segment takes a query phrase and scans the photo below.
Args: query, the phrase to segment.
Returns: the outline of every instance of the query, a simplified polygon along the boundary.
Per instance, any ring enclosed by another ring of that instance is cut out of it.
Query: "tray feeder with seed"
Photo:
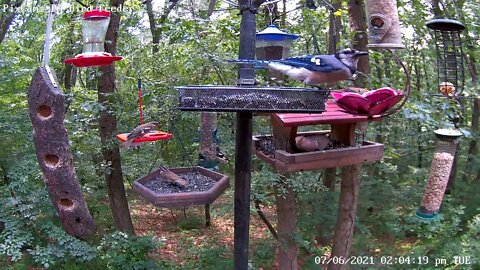
[[[168,168],[161,166],[156,170],[140,178],[134,182],[133,187],[134,191],[146,201],[158,207],[171,208],[198,205],[206,205],[207,224],[209,224],[210,215],[209,212],[209,205],[215,201],[229,186],[229,176],[200,167],[174,168]]]
[[[248,111],[261,112],[303,112],[320,113],[325,111],[325,105],[329,92],[329,90],[286,87],[258,87],[236,86],[202,85],[196,86],[186,86],[176,87],[179,94],[179,104],[178,109],[186,111],[205,111],[228,112]]]

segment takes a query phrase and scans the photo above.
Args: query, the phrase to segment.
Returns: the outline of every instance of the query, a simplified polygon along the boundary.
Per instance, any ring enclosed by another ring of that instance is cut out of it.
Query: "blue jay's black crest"
[[[254,64],[262,66],[270,70],[279,72],[295,79],[302,81],[306,84],[334,83],[343,80],[352,80],[356,71],[358,60],[360,56],[369,54],[367,52],[363,52],[348,48],[343,50],[342,50],[333,55],[316,55],[302,56],[276,60],[230,60],[227,62],[231,62],[243,64]]]

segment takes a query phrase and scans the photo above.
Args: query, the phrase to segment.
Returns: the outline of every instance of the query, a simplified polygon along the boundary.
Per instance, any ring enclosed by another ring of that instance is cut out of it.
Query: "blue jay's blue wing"
[[[341,62],[336,59],[334,55],[316,55],[314,56],[310,55],[305,56],[295,57],[275,61],[281,63],[295,67],[304,68],[312,71],[326,73],[332,72],[338,70],[342,68]]]

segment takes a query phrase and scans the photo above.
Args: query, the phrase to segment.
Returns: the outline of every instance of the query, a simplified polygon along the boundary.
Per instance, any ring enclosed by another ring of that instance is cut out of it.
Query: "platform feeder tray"
[[[191,86],[177,87],[179,94],[179,109],[187,111],[244,111],[267,112],[286,112],[309,113],[320,113],[325,111],[325,105],[329,92],[328,90],[316,89],[273,87],[251,87],[229,86],[215,86],[206,85],[202,86]]]
[[[155,192],[146,186],[146,184],[159,178],[161,170],[156,170],[149,174],[140,178],[133,183],[133,188],[136,193],[147,201],[158,207],[163,207],[167,208],[174,207],[181,207],[195,205],[208,205],[215,201],[229,186],[229,180],[228,176],[202,168],[197,166],[198,167],[178,168],[170,168],[171,171],[181,176],[182,174],[194,172],[213,179],[216,183],[211,188],[206,191],[183,192],[163,194]]]
[[[341,167],[368,162],[378,161],[383,157],[384,145],[378,143],[366,141],[361,145],[344,147],[325,150],[308,152],[292,153],[282,150],[274,150],[274,155],[264,152],[261,141],[268,139],[269,135],[265,136],[254,136],[254,140],[255,152],[258,157],[264,161],[272,165],[277,171],[288,173],[302,171],[316,170],[320,169]],[[303,132],[297,134],[307,136],[314,136],[323,135],[329,132],[324,131],[315,131],[313,132]],[[269,153],[273,149],[268,149]]]

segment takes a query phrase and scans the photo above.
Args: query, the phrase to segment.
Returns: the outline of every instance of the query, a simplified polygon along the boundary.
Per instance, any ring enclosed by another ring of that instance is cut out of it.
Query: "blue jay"
[[[259,65],[270,70],[279,72],[297,80],[303,81],[306,85],[314,85],[324,83],[333,83],[344,80],[354,80],[358,61],[360,56],[368,55],[368,53],[348,48],[340,51],[333,55],[315,55],[295,57],[278,60],[231,60],[227,61],[242,64],[254,64]]]

